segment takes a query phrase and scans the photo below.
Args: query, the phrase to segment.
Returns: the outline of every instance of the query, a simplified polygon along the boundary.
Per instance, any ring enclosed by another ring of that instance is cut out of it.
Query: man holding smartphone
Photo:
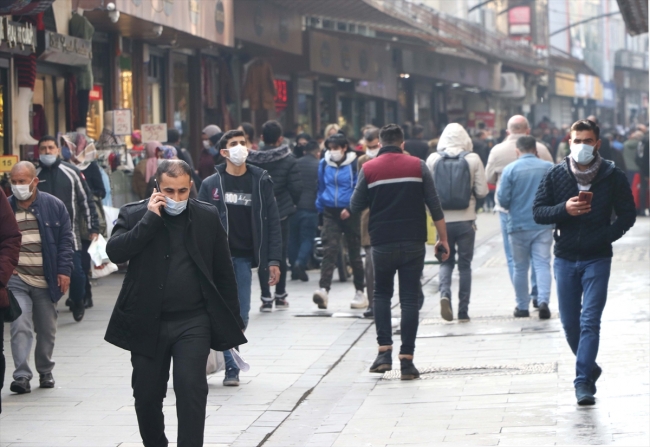
[[[576,356],[576,377],[574,381],[576,398],[579,405],[591,405],[595,403],[596,383],[603,370],[595,363],[598,351],[601,316],[607,299],[607,291],[613,253],[612,243],[620,238],[634,225],[636,217],[635,203],[625,173],[611,162],[603,159],[599,153],[600,143],[600,130],[597,124],[588,120],[580,120],[572,124],[569,143],[572,152],[565,160],[548,171],[538,189],[533,208],[534,220],[541,225],[555,224],[555,256],[554,267],[561,320],[569,346]],[[587,191],[592,194],[591,203],[580,198],[580,191]],[[617,218],[612,222],[612,214]]]
[[[229,249],[227,235],[220,221],[218,210],[211,205],[189,198],[192,172],[188,164],[179,160],[164,160],[155,172],[157,185],[151,198],[122,207],[107,247],[107,253],[112,262],[130,264],[107,329],[105,340],[130,352],[133,369],[132,384],[140,433],[145,446],[166,446],[168,442],[164,432],[163,400],[166,395],[170,364],[172,357],[178,424],[178,446],[201,447],[203,443],[208,387],[205,369],[210,349],[224,351],[247,342],[243,334],[244,325],[240,313],[236,281]]]

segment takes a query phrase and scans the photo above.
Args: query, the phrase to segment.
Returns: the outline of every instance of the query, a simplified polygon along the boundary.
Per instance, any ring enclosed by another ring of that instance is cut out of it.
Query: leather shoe
[[[52,373],[47,373],[45,374],[40,374],[39,376],[40,388],[54,388],[55,384]]]
[[[77,303],[73,303],[72,311],[73,317],[76,322],[81,322],[85,314],[85,307],[83,301],[82,301],[81,305],[77,305]]]
[[[10,391],[19,394],[25,394],[31,392],[31,387],[28,379],[21,377],[12,382],[10,386]]]
[[[584,406],[587,405],[595,405],[595,398],[591,391],[590,386],[584,383],[580,383],[575,386],[575,393],[578,405]]]
[[[373,373],[383,373],[392,370],[392,350],[388,350],[383,352],[379,352],[376,358],[369,371]]]

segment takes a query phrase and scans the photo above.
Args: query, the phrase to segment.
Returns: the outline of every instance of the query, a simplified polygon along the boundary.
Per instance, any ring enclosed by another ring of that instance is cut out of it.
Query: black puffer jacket
[[[296,158],[292,153],[288,145],[284,145],[274,148],[269,147],[258,151],[250,151],[248,155],[247,162],[257,166],[267,171],[271,177],[274,187],[274,193],[276,198],[279,215],[281,220],[295,213],[302,191],[302,181]]]
[[[538,188],[533,207],[534,219],[539,224],[555,224],[554,238],[555,242],[554,256],[571,261],[576,261],[612,257],[612,243],[620,238],[634,225],[636,217],[635,203],[625,174],[610,161],[604,160],[590,188],[593,195],[591,212],[580,216],[570,216],[566,210],[566,201],[579,194],[576,178],[571,171],[566,158],[562,163],[549,170]],[[612,213],[616,214],[616,218],[612,223]]]

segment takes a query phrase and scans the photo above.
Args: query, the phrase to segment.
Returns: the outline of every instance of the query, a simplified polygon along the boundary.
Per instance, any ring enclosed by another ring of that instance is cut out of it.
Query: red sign
[[[94,85],[92,90],[90,91],[89,95],[89,99],[92,101],[98,101],[103,100],[103,90],[102,86],[98,85]]]
[[[495,125],[495,113],[485,112],[470,112],[468,118],[468,127],[473,128],[479,128],[479,124],[482,123],[484,124],[484,128],[489,129],[494,129]]]
[[[521,6],[510,9],[508,12],[508,16],[509,30],[511,35],[515,35],[530,34],[531,30],[530,24],[531,22],[531,10],[529,6]]]
[[[287,81],[281,80],[274,80],[275,87],[277,92],[274,99],[275,103],[276,112],[279,113],[283,111],[287,108],[288,104],[288,100]]]

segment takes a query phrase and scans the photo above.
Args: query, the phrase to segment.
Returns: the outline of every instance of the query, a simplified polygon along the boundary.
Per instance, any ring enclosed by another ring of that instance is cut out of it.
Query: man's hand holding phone
[[[435,257],[437,258],[439,262],[443,262],[447,260],[449,257],[449,253],[450,251],[448,243],[445,239],[445,241],[438,240],[434,248],[435,253]]]
[[[580,200],[581,198],[580,196],[576,196],[568,199],[565,206],[568,214],[572,216],[578,216],[589,213],[591,210],[591,201],[587,202],[585,197],[582,198],[586,200]]]
[[[148,206],[148,210],[156,214],[161,217],[161,208],[166,206],[166,200],[164,195],[160,192],[159,187],[157,181],[155,183],[155,187],[154,191],[149,200]]]

